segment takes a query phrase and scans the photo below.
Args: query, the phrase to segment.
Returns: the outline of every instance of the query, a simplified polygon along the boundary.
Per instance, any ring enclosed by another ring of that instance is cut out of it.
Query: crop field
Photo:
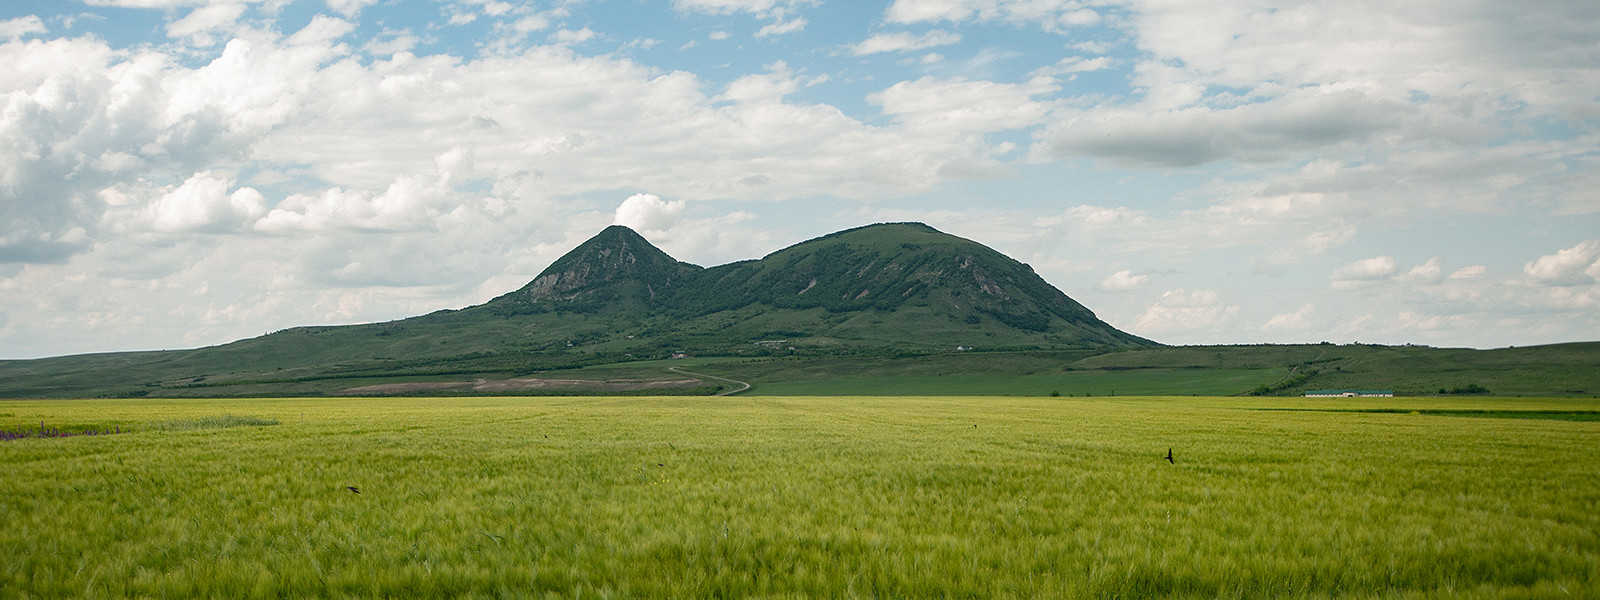
[[[0,597],[771,597],[1403,598],[1596,597],[1600,586],[1600,402],[1590,399],[1367,399],[1092,397],[406,398],[0,401],[0,462],[5,490],[0,504]]]

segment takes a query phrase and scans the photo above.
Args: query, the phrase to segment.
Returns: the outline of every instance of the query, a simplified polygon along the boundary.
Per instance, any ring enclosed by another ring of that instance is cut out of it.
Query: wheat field
[[[1465,405],[1444,400],[1316,401],[1298,399],[850,397],[719,398],[476,398],[17,401],[0,403],[0,429],[116,432],[0,441],[5,493],[0,499],[0,597],[217,597],[772,597],[1259,598],[1592,597],[1600,592],[1600,422],[1562,418],[1599,409],[1592,400],[1476,399]],[[1426,412],[1451,407],[1490,411],[1476,417]]]

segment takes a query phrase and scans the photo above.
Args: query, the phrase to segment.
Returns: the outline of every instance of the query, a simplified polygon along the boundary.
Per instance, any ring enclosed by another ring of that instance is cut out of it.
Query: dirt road
[[[721,377],[686,371],[676,367],[668,367],[669,371],[681,374],[718,380],[740,385],[740,388],[715,394],[712,396],[724,396],[731,395],[746,391],[753,387],[749,383]]]

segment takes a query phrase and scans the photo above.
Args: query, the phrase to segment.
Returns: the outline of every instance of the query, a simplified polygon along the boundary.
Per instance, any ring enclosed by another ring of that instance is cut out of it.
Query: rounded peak
[[[926,224],[918,222],[886,222],[866,225],[840,231],[808,240],[775,252],[771,256],[797,251],[806,251],[830,244],[844,244],[887,251],[892,249],[896,251],[926,247],[970,246],[982,249],[981,244],[940,231]]]

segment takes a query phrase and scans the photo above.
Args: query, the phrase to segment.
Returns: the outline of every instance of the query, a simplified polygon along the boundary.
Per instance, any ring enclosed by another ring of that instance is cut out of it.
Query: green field
[[[1600,401],[1588,399],[1443,399],[830,397],[626,398],[479,398],[0,401],[0,428],[122,429],[115,435],[0,441],[6,493],[0,497],[0,597],[1111,597],[1248,598],[1593,597],[1600,593],[1600,422],[1580,419],[1600,413]]]

